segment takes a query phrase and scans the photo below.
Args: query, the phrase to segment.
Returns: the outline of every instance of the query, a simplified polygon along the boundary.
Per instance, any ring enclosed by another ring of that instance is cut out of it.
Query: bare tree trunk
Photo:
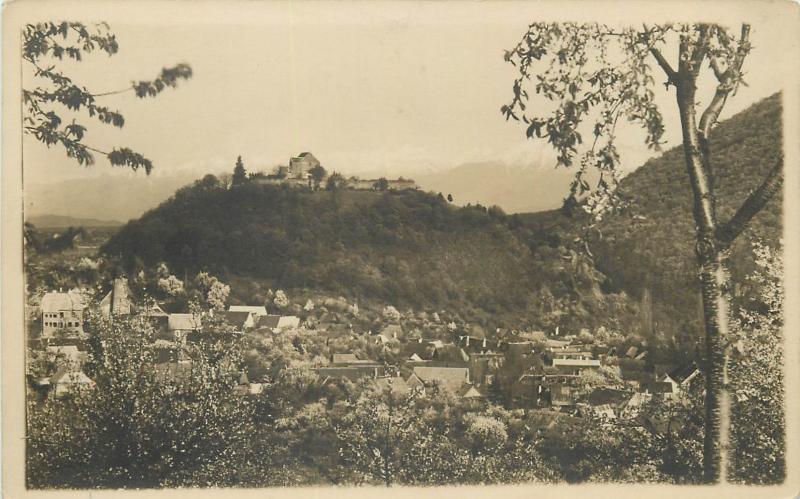
[[[684,73],[678,83],[677,96],[681,119],[686,164],[694,197],[694,217],[696,224],[696,254],[699,267],[704,316],[705,338],[705,351],[704,372],[706,381],[703,461],[704,481],[708,483],[716,482],[720,478],[722,450],[721,437],[726,443],[728,428],[722,428],[722,420],[729,420],[723,412],[727,410],[727,404],[720,403],[728,400],[724,392],[726,364],[725,341],[728,334],[729,310],[728,290],[729,286],[726,256],[727,250],[719,245],[716,239],[717,221],[713,181],[704,165],[709,164],[706,147],[702,144],[697,126],[695,111],[695,82],[692,75]]]
[[[726,392],[727,364],[725,341],[728,335],[729,305],[727,290],[729,284],[725,258],[716,250],[707,254],[699,255],[705,331],[705,376],[706,384],[704,425],[705,429],[703,459],[704,481],[709,483],[717,481],[725,471],[727,451],[729,412],[729,400]]]

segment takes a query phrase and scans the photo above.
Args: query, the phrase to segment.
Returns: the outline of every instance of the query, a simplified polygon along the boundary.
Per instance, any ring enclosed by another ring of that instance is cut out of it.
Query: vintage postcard
[[[219,1],[56,2],[19,0],[3,8],[2,317],[2,400],[3,490],[6,497],[136,495],[294,497],[581,496],[794,497],[800,492],[798,258],[798,211],[800,6],[788,1],[713,2]]]

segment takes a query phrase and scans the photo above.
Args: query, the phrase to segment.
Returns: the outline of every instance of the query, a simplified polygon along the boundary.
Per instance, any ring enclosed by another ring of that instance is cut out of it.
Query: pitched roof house
[[[486,397],[473,385],[465,383],[458,392],[458,396],[463,399],[482,399]]]
[[[233,305],[228,307],[228,311],[233,312],[250,312],[254,314],[258,318],[268,315],[266,308],[263,306],[234,305]]]
[[[458,366],[464,365],[469,362],[470,357],[463,349],[453,344],[445,344],[441,347],[436,349],[432,358],[436,361],[451,364]]]
[[[423,381],[416,374],[412,372],[405,380],[408,387],[412,390],[418,391],[424,394],[425,390],[425,385]]]
[[[445,387],[454,393],[458,393],[464,383],[469,383],[469,369],[460,367],[443,367],[415,366],[413,373],[424,383],[431,383],[435,381],[439,382]]]
[[[429,360],[433,358],[436,348],[433,344],[426,342],[411,342],[403,345],[401,352],[402,356],[411,360],[421,361],[422,360]]]
[[[598,387],[588,394],[585,400],[589,405],[594,406],[609,405],[618,408],[626,403],[632,395],[632,392],[623,390],[605,387]]]
[[[168,329],[172,331],[187,332],[196,331],[200,330],[202,326],[200,317],[190,313],[174,313],[168,315]]]
[[[62,367],[50,378],[50,383],[53,388],[56,397],[60,397],[81,390],[94,388],[95,382],[88,377],[83,371]]]
[[[255,327],[256,321],[254,312],[248,311],[223,311],[221,314],[227,323],[232,327],[238,331],[243,331]]]
[[[118,315],[129,315],[132,313],[131,292],[126,278],[119,277],[114,279],[112,288],[99,303],[101,314],[106,317]]]
[[[45,293],[41,301],[41,308],[43,312],[54,312],[66,310],[82,310],[85,306],[82,296],[78,290],[71,290],[67,292],[57,292],[53,291]]]
[[[335,365],[339,364],[343,364],[345,365],[359,360],[355,354],[351,353],[335,353],[331,355],[331,363]]]
[[[145,308],[139,308],[140,313],[148,317],[155,318],[162,318],[167,319],[169,314],[168,314],[162,309],[160,305],[156,303],[153,303]]]
[[[385,366],[378,364],[370,365],[354,365],[344,366],[322,367],[315,369],[321,379],[331,378],[347,378],[353,380],[365,377],[377,378],[383,375],[385,371]]]
[[[259,317],[257,324],[257,328],[275,329],[278,325],[280,320],[280,315],[268,315],[263,316]]]
[[[295,316],[281,316],[278,322],[277,329],[279,330],[290,329],[294,329],[300,327],[300,318]]]
[[[595,359],[555,358],[552,361],[552,366],[558,368],[559,372],[578,374],[581,371],[587,369],[595,369],[600,367],[600,361]]]
[[[383,392],[389,390],[396,395],[405,395],[411,391],[412,389],[402,377],[398,376],[392,377],[381,377],[374,380],[374,383],[376,391]]]
[[[631,397],[622,407],[620,413],[620,419],[631,419],[638,416],[645,404],[652,399],[652,393],[636,392]]]
[[[570,341],[563,340],[547,339],[546,342],[547,347],[553,349],[565,348],[566,347],[570,344]]]
[[[270,329],[276,332],[288,329],[298,328],[300,324],[300,321],[299,317],[293,316],[265,315],[259,317],[256,327]]]
[[[57,292],[53,291],[45,293],[41,300],[42,324],[43,325],[42,334],[43,338],[52,338],[58,330],[65,330],[76,336],[80,336],[83,332],[83,312],[85,305],[83,298],[79,291],[74,290],[67,292]]]
[[[691,362],[668,373],[669,377],[677,382],[680,386],[685,386],[692,382],[701,373],[695,362]]]

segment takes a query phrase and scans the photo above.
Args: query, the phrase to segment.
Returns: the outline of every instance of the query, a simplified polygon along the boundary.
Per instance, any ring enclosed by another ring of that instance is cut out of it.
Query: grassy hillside
[[[694,251],[694,221],[691,213],[692,199],[682,148],[676,147],[649,162],[623,180],[621,190],[631,203],[628,209],[605,220],[601,226],[602,238],[598,237],[591,245],[596,268],[607,277],[603,287],[605,291],[626,292],[639,301],[647,289],[652,297],[655,327],[670,334],[696,335],[701,329],[701,308]],[[751,191],[759,184],[782,150],[781,104],[779,95],[774,95],[721,123],[712,134],[711,143],[716,179],[719,220],[728,220]],[[748,290],[739,284],[754,270],[751,247],[754,240],[761,240],[772,246],[776,245],[782,231],[781,213],[782,197],[777,197],[756,217],[747,230],[734,244],[731,254],[731,271],[737,297],[747,296]],[[555,211],[521,217],[537,236],[548,234],[552,238],[570,238],[579,222]]]

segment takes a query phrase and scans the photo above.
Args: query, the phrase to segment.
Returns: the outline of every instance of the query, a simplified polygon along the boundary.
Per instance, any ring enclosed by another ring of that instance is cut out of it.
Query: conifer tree
[[[246,171],[243,164],[241,156],[238,156],[235,167],[233,173],[232,182],[232,186],[235,187],[240,186],[246,183],[247,179]]]

